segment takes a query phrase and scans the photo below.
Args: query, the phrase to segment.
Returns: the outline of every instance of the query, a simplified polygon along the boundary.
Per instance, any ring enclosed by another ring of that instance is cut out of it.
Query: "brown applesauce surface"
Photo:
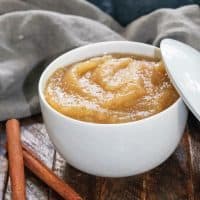
[[[162,61],[131,55],[125,55],[113,54],[93,58],[73,64],[69,66],[57,69],[48,80],[45,90],[45,96],[48,103],[57,111],[67,116],[84,121],[100,123],[121,123],[139,120],[150,116],[160,112],[168,107],[176,101],[179,96],[170,82],[163,65]]]

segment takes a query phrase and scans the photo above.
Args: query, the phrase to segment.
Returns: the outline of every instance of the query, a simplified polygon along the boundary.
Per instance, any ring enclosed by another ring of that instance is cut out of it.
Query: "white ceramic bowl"
[[[112,41],[92,44],[78,48],[66,53],[59,57],[50,64],[43,73],[39,82],[39,93],[41,108],[46,128],[50,137],[56,148],[66,160],[71,165],[83,171],[94,175],[110,177],[121,177],[133,175],[141,173],[151,169],[157,166],[168,158],[176,148],[180,140],[184,130],[187,118],[187,109],[181,98],[168,108],[160,113],[145,119],[133,122],[118,124],[101,124],[79,121],[63,115],[52,108],[46,101],[43,93],[46,82],[49,77],[56,69],[84,59],[108,53],[125,53],[136,54],[153,57],[160,57],[160,52],[158,48],[146,44],[126,41]]]

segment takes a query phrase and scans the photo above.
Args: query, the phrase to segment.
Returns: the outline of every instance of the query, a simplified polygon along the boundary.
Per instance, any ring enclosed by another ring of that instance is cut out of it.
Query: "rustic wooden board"
[[[4,187],[6,183],[7,177],[7,172],[8,166],[7,159],[5,157],[1,156],[0,157],[0,199],[3,199]]]
[[[53,164],[52,169],[56,175],[65,180],[66,180],[67,166],[66,162],[65,161],[60,155],[59,153],[55,151],[54,154],[54,160]],[[62,198],[60,197],[56,194],[56,193],[51,190],[49,192],[49,200],[57,200]]]
[[[3,199],[3,195],[7,179],[8,164],[7,160],[5,156],[5,150],[4,150],[3,146],[5,142],[5,134],[4,130],[5,128],[3,123],[0,123],[0,200]]]
[[[193,193],[193,199],[196,200],[200,200],[200,122],[199,122],[191,115],[189,118],[189,128],[190,136],[189,140],[190,146],[190,151],[191,161],[190,165],[192,182],[193,183],[192,187]]]
[[[22,139],[32,150],[38,154],[39,158],[45,162],[57,175],[66,181],[86,200],[200,200],[200,124],[191,114],[190,116],[188,126],[186,129],[184,136],[174,154],[165,162],[158,167],[152,170],[147,173],[136,176],[115,179],[111,178],[105,178],[92,176],[82,172],[66,164],[65,160],[56,152],[48,137],[40,116],[29,118],[22,121]],[[61,198],[51,190],[37,178],[26,169],[27,191],[27,199],[33,200],[37,199],[46,200],[59,200]],[[7,161],[5,157],[2,157],[4,161],[0,163],[0,200],[2,199],[3,192],[4,190],[4,199],[10,199],[10,188],[9,179],[6,184],[7,177]]]
[[[164,163],[155,169],[146,174],[146,186],[147,184],[146,198],[149,200],[161,199],[166,200],[164,199],[183,200],[190,200],[191,198],[192,192],[191,188],[192,180],[191,180],[189,164],[191,160],[190,161],[190,156],[188,154],[189,150],[188,143],[188,133],[186,132],[179,146],[176,150],[174,154]]]
[[[146,197],[144,192],[145,190],[145,182],[144,175],[140,175],[138,176],[123,178],[97,178],[97,182],[96,199],[101,200],[108,200],[106,199],[113,200],[120,200],[118,199],[125,200],[145,200]]]
[[[44,126],[43,123],[40,122],[40,118],[36,118],[33,120],[31,119],[23,120],[21,124],[22,141],[27,144],[28,147],[35,152],[38,156],[48,167],[52,168],[53,162],[54,149],[52,144],[49,139]],[[32,200],[36,199],[43,200],[48,200],[49,188],[40,181],[32,174],[27,170],[26,171],[26,186],[27,200]],[[8,181],[7,187],[5,195],[5,200],[10,200],[11,196],[10,181]]]

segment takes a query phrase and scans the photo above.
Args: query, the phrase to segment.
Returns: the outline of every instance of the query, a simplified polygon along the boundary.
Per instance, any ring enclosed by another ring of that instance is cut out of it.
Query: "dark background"
[[[114,18],[122,25],[126,25],[133,20],[141,16],[149,13],[157,9],[162,8],[175,8],[191,4],[200,4],[200,0],[87,0],[90,2],[96,5],[101,9],[112,16]]]

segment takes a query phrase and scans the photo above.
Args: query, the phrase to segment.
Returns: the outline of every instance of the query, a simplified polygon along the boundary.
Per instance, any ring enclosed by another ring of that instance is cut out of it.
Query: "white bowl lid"
[[[162,57],[163,60],[169,77],[172,83],[184,101],[185,103],[191,111],[197,118],[200,122],[200,52],[199,52],[191,47],[181,42],[171,39],[163,39],[160,45]]]

